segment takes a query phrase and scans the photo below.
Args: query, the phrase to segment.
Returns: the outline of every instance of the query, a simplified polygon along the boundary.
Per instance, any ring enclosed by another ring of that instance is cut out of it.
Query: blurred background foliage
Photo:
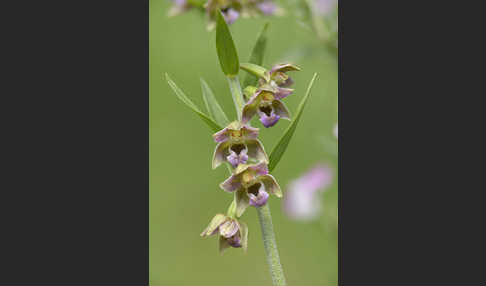
[[[217,250],[217,237],[202,239],[199,235],[216,213],[224,213],[232,200],[232,195],[224,192],[218,186],[227,176],[226,167],[211,170],[211,158],[215,146],[208,128],[202,121],[176,98],[164,78],[166,71],[182,90],[204,111],[204,105],[201,95],[200,76],[207,81],[231,121],[236,117],[227,81],[220,69],[215,46],[215,31],[207,32],[204,16],[194,10],[171,19],[166,16],[171,3],[166,0],[150,0],[149,38],[150,98],[150,169],[149,240],[150,285],[272,285],[266,261],[256,211],[250,207],[241,219],[249,225],[249,247],[247,255],[240,249],[230,249],[221,257]],[[281,260],[289,285],[337,285],[337,141],[332,131],[337,121],[337,58],[322,45],[312,30],[301,24],[287,4],[279,2],[288,12],[285,16],[262,19],[240,19],[230,26],[241,62],[246,62],[259,32],[266,21],[270,22],[264,65],[268,68],[277,62],[290,61],[300,66],[303,71],[291,73],[296,91],[284,101],[290,110],[294,113],[315,71],[319,76],[295,134],[282,160],[273,172],[284,192],[289,182],[303,174],[317,163],[328,164],[334,171],[333,185],[324,192],[324,211],[316,221],[304,223],[290,220],[283,212],[282,201],[274,197],[269,199]],[[260,128],[260,137],[268,154],[289,123],[282,120],[273,128],[265,129],[256,121],[253,125]]]

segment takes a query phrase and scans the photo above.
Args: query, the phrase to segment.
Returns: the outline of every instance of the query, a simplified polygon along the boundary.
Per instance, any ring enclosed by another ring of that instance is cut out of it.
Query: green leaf
[[[200,79],[201,83],[201,87],[204,101],[209,114],[212,118],[214,118],[217,123],[222,126],[225,126],[229,124],[229,121],[226,115],[221,107],[217,101],[212,91],[206,82],[203,78]]]
[[[268,167],[271,173],[280,160],[286,150],[289,143],[294,133],[300,118],[303,110],[310,94],[311,89],[317,76],[316,72],[309,84],[305,95],[298,106],[297,111],[294,118],[276,145],[271,152],[269,160],[270,160]]]
[[[270,79],[270,75],[265,68],[259,65],[251,63],[241,63],[240,66],[240,68],[254,75],[254,76],[263,78],[268,82]]]
[[[216,14],[216,47],[219,60],[223,73],[226,75],[234,76],[238,74],[239,68],[239,62],[237,52],[230,32],[226,22],[223,16],[219,10],[218,10]]]
[[[173,90],[179,99],[196,113],[209,127],[213,132],[216,132],[222,129],[224,129],[212,119],[202,112],[199,109],[183,92],[172,80],[166,72],[166,79],[169,85]]]
[[[260,33],[254,46],[248,62],[251,63],[262,66],[263,62],[264,55],[266,48],[267,38],[266,34],[267,28],[268,30],[269,23],[267,22],[262,29]],[[257,83],[258,79],[254,76],[250,74],[247,74],[244,79],[243,84],[243,86],[253,85],[254,87]]]

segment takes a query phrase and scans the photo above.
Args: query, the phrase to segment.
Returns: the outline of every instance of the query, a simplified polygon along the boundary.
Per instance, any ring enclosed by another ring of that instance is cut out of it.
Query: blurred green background
[[[217,250],[217,237],[202,239],[199,235],[216,213],[226,212],[233,196],[217,187],[227,176],[226,167],[211,170],[211,159],[215,145],[208,128],[200,119],[178,100],[163,78],[166,71],[191,100],[204,109],[199,80],[202,76],[208,83],[231,121],[236,116],[226,79],[220,70],[215,47],[215,32],[206,32],[204,19],[196,10],[173,18],[166,17],[170,2],[166,0],[150,0],[150,42],[149,46],[150,84],[150,180],[149,240],[150,285],[272,285],[265,257],[256,211],[250,207],[241,219],[249,225],[249,247],[246,255],[241,249],[230,249],[221,256]],[[302,67],[302,71],[292,73],[295,92],[284,101],[291,112],[295,111],[314,72],[319,76],[295,134],[285,154],[273,173],[284,191],[288,183],[318,163],[328,164],[334,171],[333,185],[324,194],[324,211],[322,217],[313,222],[303,223],[290,220],[283,214],[282,201],[272,196],[269,200],[281,260],[289,285],[337,285],[337,141],[331,133],[337,118],[337,60],[320,46],[312,31],[299,24],[292,13],[283,17],[266,19],[239,19],[230,27],[242,63],[247,60],[258,33],[266,20],[270,21],[267,49],[264,62],[266,67],[288,59]],[[268,154],[289,123],[282,120],[273,128],[265,129],[258,122],[253,125],[260,128],[260,137]]]

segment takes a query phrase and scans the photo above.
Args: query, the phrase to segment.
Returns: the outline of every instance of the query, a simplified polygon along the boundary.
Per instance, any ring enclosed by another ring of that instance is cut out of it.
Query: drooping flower
[[[236,219],[230,217],[223,214],[216,214],[211,221],[207,227],[200,235],[203,237],[211,236],[219,233],[219,248],[221,252],[230,247],[239,248],[243,247],[246,252],[247,247],[248,233],[248,228],[246,224]]]
[[[226,161],[230,163],[235,168],[240,164],[246,163],[250,161],[255,163],[258,162],[263,162],[268,163],[268,157],[264,150],[263,146],[257,138],[259,129],[241,123],[235,120],[226,127],[213,135],[214,140],[218,143],[214,152],[212,164],[213,169],[217,168],[221,164]]]
[[[257,207],[260,207],[266,204],[270,193],[275,195],[280,198],[282,194],[280,187],[274,177],[268,173],[268,166],[264,163],[250,165],[246,164],[241,164],[229,178],[220,184],[220,187],[227,192],[236,192],[236,213],[238,217],[242,215],[246,208],[250,205]]]
[[[322,210],[322,198],[321,194],[325,189],[331,185],[333,173],[330,167],[323,165],[317,165],[305,174],[290,183],[287,189],[283,204],[284,204],[284,211],[287,216],[293,220],[304,221],[312,220],[318,217]]]
[[[290,120],[290,113],[284,104],[281,100],[292,93],[293,90],[284,88],[277,88],[269,85],[265,85],[257,90],[255,94],[248,100],[243,109],[242,118],[242,122],[245,123],[249,122],[254,115],[258,115],[262,124],[267,128],[275,125],[280,118]]]

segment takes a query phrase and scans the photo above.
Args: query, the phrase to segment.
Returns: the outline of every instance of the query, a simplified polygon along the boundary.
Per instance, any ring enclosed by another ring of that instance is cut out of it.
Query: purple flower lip
[[[238,233],[233,236],[229,238],[226,239],[229,245],[235,248],[239,248],[242,247],[241,240],[239,233]]]
[[[278,121],[280,118],[280,116],[274,113],[272,109],[271,115],[270,113],[269,117],[265,112],[260,112],[259,114],[261,123],[267,128],[274,126]]]
[[[229,149],[230,155],[227,156],[227,160],[235,169],[239,164],[243,164],[247,162],[248,158],[247,151],[248,153],[248,148],[243,144],[234,144],[236,145],[232,145]]]
[[[247,191],[249,199],[249,204],[256,207],[260,207],[266,204],[266,203],[268,199],[269,195],[265,190],[265,188],[263,184],[258,182],[247,189]]]

